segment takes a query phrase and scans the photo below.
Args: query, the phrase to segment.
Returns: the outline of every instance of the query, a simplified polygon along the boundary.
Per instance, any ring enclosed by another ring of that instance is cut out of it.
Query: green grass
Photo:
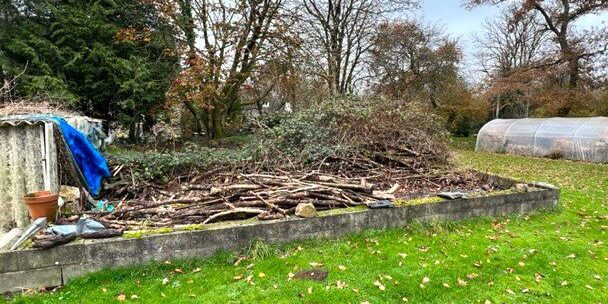
[[[240,255],[233,253],[219,253],[210,259],[157,263],[142,267],[99,272],[74,280],[58,291],[44,294],[25,295],[14,298],[15,302],[51,303],[64,302],[111,303],[124,294],[127,302],[267,303],[399,303],[406,299],[410,302],[484,303],[488,300],[494,303],[516,302],[587,303],[608,303],[608,166],[567,161],[472,153],[472,139],[456,139],[454,145],[457,149],[456,161],[462,165],[493,173],[530,181],[545,181],[562,187],[561,210],[524,216],[495,219],[482,218],[454,223],[435,223],[385,231],[370,231],[345,237],[338,241],[314,240],[278,246],[256,242],[242,254],[251,257],[234,265]],[[289,274],[311,267],[320,262],[330,273],[324,282],[288,280]],[[385,287],[383,291],[376,285],[376,281]]]

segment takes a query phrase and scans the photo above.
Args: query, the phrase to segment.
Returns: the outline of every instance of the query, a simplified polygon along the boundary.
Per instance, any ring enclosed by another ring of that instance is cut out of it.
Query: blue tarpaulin
[[[98,195],[101,187],[102,178],[110,176],[110,171],[106,161],[102,154],[96,149],[83,133],[82,133],[68,124],[62,117],[53,116],[48,117],[55,122],[59,126],[76,164],[83,175],[88,185],[91,194],[94,196]]]

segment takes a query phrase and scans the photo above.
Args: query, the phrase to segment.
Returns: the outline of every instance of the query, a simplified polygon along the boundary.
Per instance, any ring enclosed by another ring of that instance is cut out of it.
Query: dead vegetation
[[[235,162],[199,168],[187,168],[181,172],[173,172],[170,182],[163,183],[137,178],[133,168],[120,163],[114,164],[108,197],[110,202],[117,207],[117,212],[95,214],[96,218],[111,228],[169,227],[179,225],[213,222],[256,217],[263,220],[283,218],[294,213],[299,203],[312,203],[318,211],[353,206],[363,206],[376,201],[425,195],[450,190],[469,190],[490,188],[480,176],[474,173],[454,170],[449,166],[449,155],[441,123],[434,117],[412,108],[404,108],[396,103],[354,100],[341,100],[323,104],[313,110],[287,116],[258,121],[255,141],[243,148],[253,155]]]

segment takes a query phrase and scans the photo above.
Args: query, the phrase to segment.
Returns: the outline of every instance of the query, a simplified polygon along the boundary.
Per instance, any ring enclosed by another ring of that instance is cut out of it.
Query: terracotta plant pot
[[[27,194],[23,197],[23,201],[26,205],[30,216],[33,220],[38,219],[36,218],[46,217],[48,222],[54,222],[58,208],[58,194],[53,194],[48,191],[38,191],[31,193]]]

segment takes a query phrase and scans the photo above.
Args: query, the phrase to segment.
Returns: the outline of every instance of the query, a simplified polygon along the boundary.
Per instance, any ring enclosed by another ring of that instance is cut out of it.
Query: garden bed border
[[[139,265],[155,261],[207,257],[219,250],[240,250],[247,247],[253,239],[273,243],[282,243],[311,238],[334,238],[368,229],[384,229],[404,226],[414,221],[426,222],[434,220],[461,220],[481,216],[503,216],[516,213],[524,214],[537,210],[556,209],[559,203],[560,190],[547,184],[536,184],[527,192],[519,192],[411,205],[406,205],[388,209],[368,209],[336,214],[331,214],[309,219],[293,217],[280,220],[241,223],[235,222],[225,226],[210,227],[203,230],[183,231],[132,238],[116,238],[101,240],[87,240],[83,243],[73,243],[44,250],[32,249],[17,251],[0,252],[0,293],[16,291],[28,288],[50,287],[63,285],[73,278],[102,269]],[[494,176],[495,182],[514,183],[514,181]]]

